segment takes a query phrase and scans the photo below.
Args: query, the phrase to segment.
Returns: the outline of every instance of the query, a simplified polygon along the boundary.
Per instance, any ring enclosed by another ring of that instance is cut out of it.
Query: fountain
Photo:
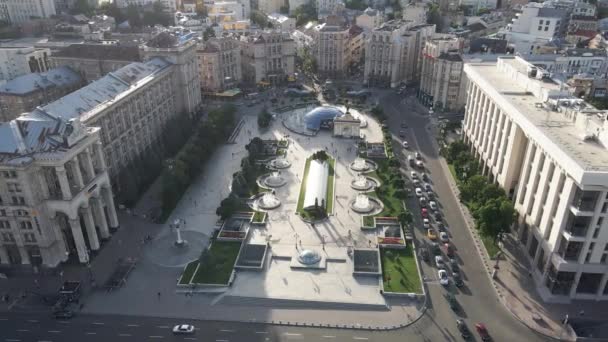
[[[355,199],[351,201],[350,206],[352,210],[358,213],[372,215],[379,213],[383,210],[383,206],[382,202],[375,198],[370,197],[364,194],[358,194]]]
[[[301,264],[306,265],[311,265],[316,264],[320,262],[322,258],[320,254],[316,251],[315,250],[305,249],[298,255],[298,260]]]
[[[358,157],[350,164],[350,168],[355,171],[360,172],[367,173],[373,171],[377,169],[377,164],[374,162],[370,160]]]
[[[283,169],[287,168],[291,166],[291,164],[287,159],[283,158],[277,158],[270,161],[269,166],[274,169]]]
[[[286,180],[281,176],[279,171],[274,171],[269,174],[270,175],[263,176],[263,178],[261,181],[264,186],[274,188],[282,186],[286,183]]]
[[[255,203],[259,208],[267,210],[274,209],[278,207],[281,203],[279,199],[271,192],[265,192],[265,193],[258,197],[255,201]]]
[[[182,247],[186,245],[187,243],[187,241],[182,239],[181,234],[180,228],[181,220],[179,219],[175,219],[173,226],[175,228],[176,234],[176,240],[174,243],[174,245],[178,247]]]
[[[358,174],[356,178],[352,181],[351,182],[351,187],[354,189],[362,191],[366,191],[378,186],[379,182],[375,179],[370,177],[367,177],[361,174]]]

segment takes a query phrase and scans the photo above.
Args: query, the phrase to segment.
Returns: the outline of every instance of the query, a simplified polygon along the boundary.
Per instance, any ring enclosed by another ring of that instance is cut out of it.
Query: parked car
[[[420,168],[424,168],[424,165],[422,161],[418,160],[417,162],[416,160],[416,166]]]
[[[403,141],[402,144],[403,148],[408,149],[409,147],[409,143],[407,141]]]
[[[432,188],[430,184],[429,183],[425,183],[424,187],[426,192],[432,192]]]
[[[73,311],[67,310],[60,310],[62,311],[57,311],[53,313],[53,317],[57,319],[69,319],[73,317],[74,315]]]
[[[433,254],[436,255],[436,256],[441,254],[441,250],[438,243],[437,242],[433,242],[429,245],[431,245],[431,249]]]
[[[455,258],[450,258],[449,261],[450,267],[453,271],[455,270],[459,271],[460,268],[458,263]]]
[[[430,261],[429,260],[429,252],[427,248],[423,247],[424,248],[420,248],[419,253],[421,258],[426,262]]]
[[[429,179],[426,173],[422,173],[421,176],[422,180],[426,182],[428,182]]]
[[[450,307],[453,311],[457,311],[458,309],[458,303],[455,297],[452,293],[447,293],[445,296],[446,300],[447,300]]]
[[[407,124],[404,122],[401,123],[401,128],[408,128]]]
[[[444,247],[446,255],[451,258],[454,257],[455,253],[454,248],[451,244],[447,243],[444,243]]]
[[[461,335],[464,339],[467,339],[471,337],[471,333],[463,319],[458,319],[457,322],[457,327]]]
[[[431,240],[436,240],[437,238],[437,236],[434,230],[432,229],[427,229],[427,237]]]
[[[173,330],[172,330],[174,334],[193,334],[195,330],[195,328],[193,325],[185,324],[182,324],[174,326]]]
[[[412,155],[408,155],[408,161],[410,166],[413,167],[415,164],[415,160],[413,156]]]
[[[437,222],[436,227],[437,225],[437,230],[438,228],[441,232],[442,231],[446,229],[446,226],[441,222]]]
[[[439,233],[439,238],[441,242],[445,243],[449,242],[449,238],[448,234],[444,231],[443,231]]]
[[[460,274],[460,272],[454,272],[454,270],[452,270],[452,277],[454,281],[454,283],[457,287],[461,287],[465,284],[464,283]]]
[[[483,323],[476,323],[475,326],[475,328],[478,333],[483,341],[490,341],[491,339],[487,329]]]
[[[421,207],[426,207],[427,203],[426,198],[424,197],[420,197],[419,199],[419,203]]]
[[[417,187],[421,186],[420,185],[420,181],[417,179],[413,179],[413,185]]]
[[[422,208],[421,211],[421,215],[423,218],[427,218],[428,216],[428,212],[427,208]]]
[[[413,179],[417,179],[418,177],[417,173],[413,171],[410,172],[410,177]]]
[[[419,152],[415,152],[415,157],[417,160],[421,160],[422,158],[421,154]]]
[[[445,263],[442,256],[438,255],[439,256],[435,256],[435,264],[437,268],[441,269],[445,269]]]
[[[427,196],[429,199],[434,199],[435,197],[434,193],[433,192],[429,192],[428,191]]]
[[[442,220],[442,216],[440,212],[439,211],[435,211],[433,215],[435,220],[438,222],[440,222]]]
[[[429,229],[431,228],[429,219],[428,218],[424,218],[423,221],[423,226],[425,229]]]
[[[400,130],[399,135],[402,139],[403,138],[405,137],[405,132],[404,130]]]
[[[430,201],[429,204],[430,209],[434,210],[435,211],[436,211],[438,207],[437,206],[436,202],[434,201]]]
[[[448,272],[443,269],[440,269],[438,272],[439,281],[441,285],[446,286],[450,285],[449,284],[449,278],[447,273]]]
[[[422,197],[423,195],[422,189],[418,187],[416,188],[415,189],[415,193],[417,197]]]

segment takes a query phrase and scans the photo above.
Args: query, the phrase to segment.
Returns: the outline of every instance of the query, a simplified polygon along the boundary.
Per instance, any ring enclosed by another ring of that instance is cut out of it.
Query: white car
[[[416,172],[412,171],[411,173],[410,171],[410,177],[413,179],[417,179],[418,177],[418,176]]]
[[[438,269],[445,269],[445,263],[442,256],[438,255],[436,256],[435,257],[435,264]],[[447,273],[446,274],[447,276]]]
[[[432,210],[436,211],[434,210],[437,210],[437,205],[435,201],[431,201],[429,202],[429,206]]]
[[[417,161],[416,162],[417,167],[421,168],[425,167],[424,166],[422,161],[419,160]]]
[[[415,193],[417,197],[422,197],[423,195],[422,189],[420,188],[415,188]]]
[[[174,334],[193,334],[195,330],[195,328],[193,325],[185,324],[182,324],[174,326],[173,330],[172,330]]]
[[[443,231],[441,233],[440,231],[439,237],[441,242],[445,243],[449,242],[449,237],[447,233]]]
[[[440,269],[438,272],[439,281],[441,285],[445,286],[449,285],[449,278],[446,270]]]
[[[425,229],[429,229],[430,227],[430,222],[428,218],[424,218],[423,221],[423,226]]]
[[[407,149],[409,148],[409,143],[407,141],[403,141],[402,146]]]

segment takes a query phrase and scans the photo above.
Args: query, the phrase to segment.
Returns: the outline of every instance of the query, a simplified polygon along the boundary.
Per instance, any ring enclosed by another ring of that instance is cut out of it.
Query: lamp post
[[[186,243],[186,241],[182,239],[181,235],[180,226],[181,223],[185,221],[183,220],[178,218],[176,219],[175,219],[173,223],[173,227],[175,228],[176,234],[176,238],[175,245],[179,247],[184,246]]]

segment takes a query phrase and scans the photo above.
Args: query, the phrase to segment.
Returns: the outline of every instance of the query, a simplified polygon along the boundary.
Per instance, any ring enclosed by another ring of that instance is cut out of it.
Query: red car
[[[454,247],[450,244],[449,243],[445,243],[444,245],[444,249],[447,256],[449,257],[453,257],[455,253]]]
[[[476,325],[475,323],[475,328],[478,333],[483,341],[490,341],[491,339],[491,338],[487,330],[487,329],[483,323],[477,323]]]
[[[421,210],[421,214],[423,218],[427,218],[428,216],[428,212],[427,208],[422,208]]]

